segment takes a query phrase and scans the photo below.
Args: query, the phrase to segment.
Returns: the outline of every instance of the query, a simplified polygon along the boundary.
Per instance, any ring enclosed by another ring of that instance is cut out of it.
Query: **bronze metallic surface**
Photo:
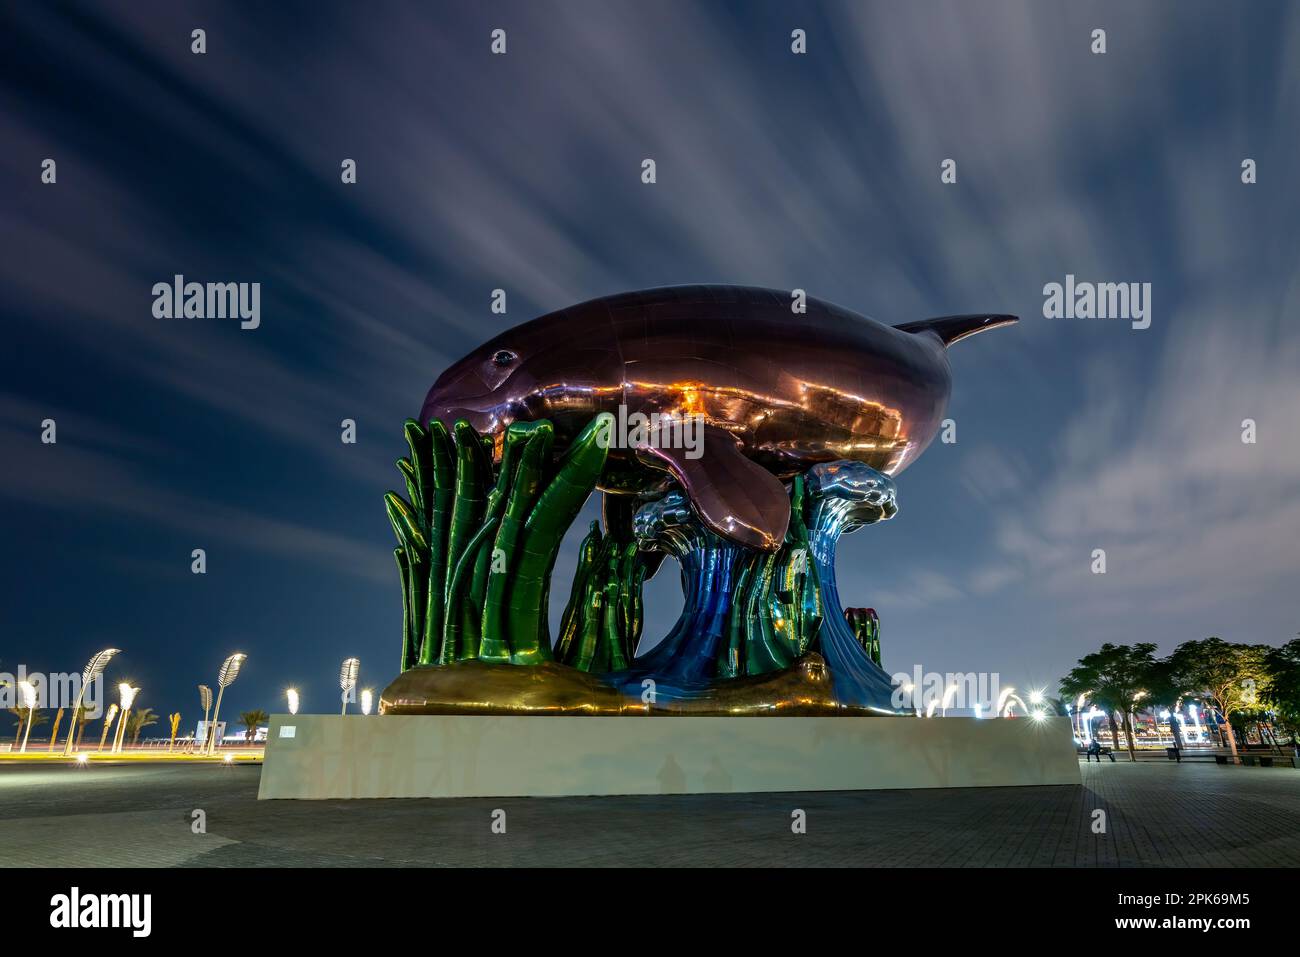
[[[599,487],[615,494],[666,487],[662,474],[640,466],[651,463],[678,479],[704,523],[739,544],[772,551],[781,545],[789,515],[789,500],[777,479],[788,479],[817,463],[845,459],[860,461],[890,476],[900,472],[928,446],[943,419],[951,387],[947,345],[976,332],[1016,321],[1005,314],[947,317],[891,327],[819,300],[807,298],[805,313],[794,313],[789,292],[734,286],[679,286],[615,295],[577,305],[511,328],[451,366],[430,388],[419,421],[467,419],[481,433],[497,436],[513,421],[547,418],[555,424],[557,452],[598,412],[658,414],[675,421],[697,414],[708,424],[703,456],[690,460],[652,441],[648,449],[613,448]]]
[[[380,695],[380,714],[460,714],[615,715],[623,713],[627,704],[622,694],[599,677],[552,661],[523,666],[470,659],[448,665],[415,667],[399,675]]]
[[[623,693],[604,678],[551,662],[523,667],[469,660],[441,666],[418,666],[401,674],[380,694],[380,714],[551,715],[743,716],[855,716],[880,715],[877,711],[840,705],[835,699],[830,675],[821,656],[811,652],[781,671],[722,682],[698,697],[646,704],[638,692]]]
[[[556,715],[896,715],[891,682],[879,664],[878,627],[873,619],[841,610],[834,574],[835,543],[842,534],[894,515],[894,476],[924,452],[943,420],[952,385],[947,346],[976,333],[1017,321],[1006,315],[949,316],[891,327],[810,297],[802,310],[786,291],[724,286],[685,286],[628,293],[582,303],[507,330],[447,369],[428,392],[418,420],[406,423],[413,454],[399,463],[410,501],[387,495],[407,616],[402,665],[419,659],[382,692],[383,714]],[[546,629],[549,583],[560,541],[593,487],[605,491],[605,528],[588,535],[565,612],[555,661]],[[647,653],[634,657],[642,616],[640,583],[671,553],[681,566],[686,605],[674,631]]]

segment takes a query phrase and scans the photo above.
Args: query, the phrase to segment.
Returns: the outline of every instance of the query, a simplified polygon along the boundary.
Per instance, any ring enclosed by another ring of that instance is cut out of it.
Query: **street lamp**
[[[1093,730],[1093,724],[1097,718],[1102,717],[1106,714],[1094,705],[1085,713],[1081,714],[1083,733],[1082,737],[1085,743],[1094,739]]]
[[[216,744],[216,728],[218,723],[219,711],[224,690],[236,679],[244,661],[247,656],[241,653],[235,653],[227,658],[219,670],[218,679],[219,688],[210,731],[210,744],[208,750],[209,754],[215,753]]]
[[[101,740],[99,744],[98,751],[102,751],[107,737],[108,732],[112,726],[115,717],[119,709],[118,703],[111,703],[105,716],[103,728],[101,734]]]
[[[360,663],[358,658],[350,657],[342,662],[339,681],[342,692],[342,705],[341,714],[346,714],[346,708],[349,697],[355,689],[359,672]]]
[[[1005,717],[1004,710],[1009,698],[1015,694],[1015,687],[1009,687],[1001,690],[994,711],[995,715],[999,717]]]
[[[941,704],[941,712],[942,716],[946,717],[946,712],[947,708],[955,697],[956,693],[959,689],[959,684],[955,681],[945,690]]]
[[[915,688],[914,683],[908,682],[900,685],[900,690],[908,697],[909,705],[916,715],[920,716],[920,710],[916,705],[914,692]]]
[[[25,754],[27,747],[28,739],[34,718],[34,711],[37,701],[37,690],[31,682],[24,680],[19,682],[19,687],[22,695],[24,706],[28,709],[29,713],[24,733],[23,741],[20,751]]]
[[[87,687],[93,681],[97,680],[102,674],[109,662],[121,650],[114,648],[108,648],[97,653],[90,659],[83,671],[81,685],[76,703],[72,713],[72,720],[64,750],[64,755],[68,757],[72,753],[78,722],[78,713],[82,705]]]
[[[119,685],[119,692],[121,703],[121,717],[118,723],[118,727],[112,752],[121,753],[128,717],[134,701],[140,689],[124,682]]]
[[[288,688],[285,693],[287,698],[288,708],[291,715],[297,715],[299,707],[299,694],[297,690],[293,688]]]
[[[361,707],[363,715],[369,715],[371,711],[373,702],[373,693],[371,689],[364,689],[361,693]]]
[[[204,747],[206,750],[207,738],[210,728],[208,722],[212,701],[212,696],[210,687],[203,684],[197,686],[200,696],[200,703],[204,710],[204,717],[202,726],[204,730],[205,738]],[[194,744],[197,746],[197,739]]]

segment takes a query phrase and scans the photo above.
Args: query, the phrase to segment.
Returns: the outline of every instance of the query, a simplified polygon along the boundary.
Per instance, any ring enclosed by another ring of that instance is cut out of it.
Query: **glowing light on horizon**
[[[19,682],[19,686],[25,707],[29,710],[25,727],[22,745],[19,752],[25,753],[27,749],[28,739],[33,721],[35,708],[37,701],[37,694],[35,686],[29,681],[24,680]]]
[[[1004,716],[1005,707],[1009,698],[1014,694],[1016,689],[1013,687],[1007,687],[1000,692],[994,712],[996,715]]]
[[[946,717],[946,709],[955,698],[956,693],[959,689],[958,683],[954,681],[945,691],[941,701],[941,714]]]

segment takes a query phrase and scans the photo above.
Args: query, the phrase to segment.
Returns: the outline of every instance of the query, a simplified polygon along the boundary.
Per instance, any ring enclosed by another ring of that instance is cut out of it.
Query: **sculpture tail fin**
[[[1018,316],[1001,314],[971,314],[932,318],[899,325],[895,327],[901,331],[917,334],[927,331],[933,331],[947,346],[967,337],[991,329],[1018,322]]]

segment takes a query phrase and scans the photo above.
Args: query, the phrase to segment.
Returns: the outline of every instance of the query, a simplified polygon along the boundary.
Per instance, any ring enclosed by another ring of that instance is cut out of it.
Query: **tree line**
[[[49,709],[12,707],[6,710],[16,719],[14,738],[14,748],[23,738],[25,727],[29,722],[33,730],[50,723]],[[161,717],[148,708],[138,708],[131,711],[127,716],[124,740],[132,746],[137,746],[144,729],[157,724]],[[241,723],[245,728],[245,738],[251,744],[254,740],[257,728],[269,720],[269,714],[261,708],[241,713]],[[92,720],[89,716],[90,705],[82,705],[77,708],[73,719],[75,728],[75,747],[80,749],[87,724]],[[49,739],[52,748],[56,737],[62,737],[60,726],[65,709],[58,709]],[[179,719],[178,713],[171,722],[171,740],[175,741]]]
[[[1154,642],[1129,645],[1103,644],[1099,650],[1081,658],[1059,684],[1061,696],[1066,701],[1085,697],[1107,712],[1114,749],[1119,750],[1118,735],[1122,726],[1131,760],[1136,760],[1132,715],[1150,709],[1167,708],[1174,713],[1182,699],[1202,700],[1223,717],[1222,729],[1235,763],[1239,760],[1234,720],[1240,725],[1253,721],[1267,722],[1276,731],[1289,735],[1294,746],[1300,726],[1300,636],[1281,647],[1227,642],[1218,637],[1183,642],[1168,656],[1158,658]],[[1177,747],[1183,747],[1178,723],[1171,714],[1170,725]]]

